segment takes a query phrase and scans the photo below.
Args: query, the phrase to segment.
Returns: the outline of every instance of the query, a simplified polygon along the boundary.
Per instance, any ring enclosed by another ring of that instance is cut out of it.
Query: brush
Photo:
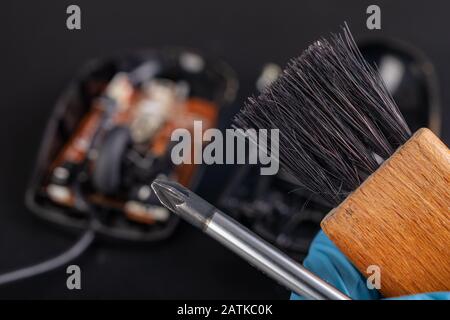
[[[320,39],[306,49],[300,57],[292,59],[278,79],[258,96],[250,98],[235,118],[235,124],[242,129],[279,129],[279,159],[281,166],[299,187],[307,189],[334,207],[321,223],[321,228],[362,273],[367,275],[369,266],[377,266],[381,272],[381,293],[388,297],[435,291],[450,291],[450,166],[450,151],[430,130],[423,128],[412,134],[398,108],[377,71],[365,61],[346,24],[340,33],[332,34],[329,39]]]

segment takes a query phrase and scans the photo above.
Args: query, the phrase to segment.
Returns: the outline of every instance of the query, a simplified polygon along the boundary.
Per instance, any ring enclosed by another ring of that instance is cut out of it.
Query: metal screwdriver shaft
[[[269,276],[296,293],[309,299],[317,299],[347,300],[351,299],[315,275],[243,226],[220,211],[212,205],[188,189],[175,182],[156,179],[152,184],[152,188],[162,204],[178,215],[214,238]]]

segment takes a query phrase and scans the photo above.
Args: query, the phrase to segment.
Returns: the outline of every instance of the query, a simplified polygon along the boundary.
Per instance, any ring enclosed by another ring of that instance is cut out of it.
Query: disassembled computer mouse
[[[59,101],[49,122],[42,145],[35,174],[27,195],[28,204],[39,215],[58,224],[74,227],[83,227],[94,214],[98,231],[116,238],[148,241],[166,237],[172,232],[178,219],[162,207],[150,188],[150,183],[157,177],[175,180],[192,188],[200,175],[200,167],[193,164],[174,165],[170,158],[172,130],[182,128],[192,131],[194,120],[201,120],[204,130],[215,126],[220,108],[234,99],[237,83],[234,72],[223,62],[207,58],[194,51],[179,49],[166,49],[157,51],[127,55],[91,63],[69,87]]]

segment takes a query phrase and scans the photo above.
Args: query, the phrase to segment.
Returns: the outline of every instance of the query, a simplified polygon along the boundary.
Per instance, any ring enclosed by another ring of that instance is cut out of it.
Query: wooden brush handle
[[[385,297],[389,297],[436,291],[450,291],[450,150],[429,129],[420,129],[386,161],[355,191],[341,204],[329,213],[321,223],[322,229],[363,274],[367,275],[367,266],[376,265],[381,268],[381,291]]]

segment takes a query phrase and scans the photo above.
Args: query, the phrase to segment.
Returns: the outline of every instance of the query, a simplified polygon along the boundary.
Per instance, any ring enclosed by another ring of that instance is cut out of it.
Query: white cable
[[[89,246],[93,241],[95,237],[95,232],[92,228],[87,230],[73,246],[69,249],[59,255],[55,257],[40,263],[27,267],[6,273],[0,275],[0,285],[2,285],[16,281],[32,277],[51,271],[60,267],[66,264],[75,259],[83,253]]]

